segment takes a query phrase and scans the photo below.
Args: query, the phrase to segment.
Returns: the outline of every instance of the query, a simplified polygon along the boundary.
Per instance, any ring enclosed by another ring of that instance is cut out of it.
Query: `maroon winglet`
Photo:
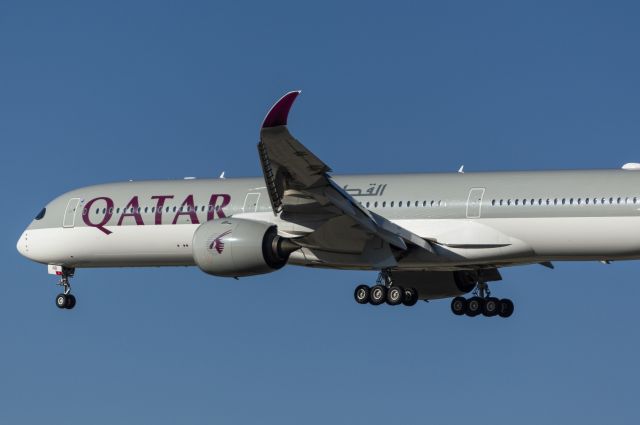
[[[287,125],[287,120],[289,112],[295,100],[302,91],[293,91],[286,94],[275,103],[269,111],[264,120],[261,128],[267,128],[285,125]]]

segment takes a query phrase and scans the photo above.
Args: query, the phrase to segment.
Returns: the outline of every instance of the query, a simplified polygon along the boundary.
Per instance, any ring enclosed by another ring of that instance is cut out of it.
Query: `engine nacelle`
[[[418,291],[419,299],[427,300],[454,297],[468,293],[475,288],[478,280],[478,276],[476,272],[470,271],[432,271],[408,272],[397,271],[392,273],[393,285],[410,288],[414,288]]]
[[[195,262],[202,271],[211,275],[227,277],[239,277],[270,273],[283,267],[286,263],[291,252],[299,248],[289,240],[278,236],[276,226],[272,224],[244,219],[224,218],[203,223],[195,231],[192,243],[193,255]]]

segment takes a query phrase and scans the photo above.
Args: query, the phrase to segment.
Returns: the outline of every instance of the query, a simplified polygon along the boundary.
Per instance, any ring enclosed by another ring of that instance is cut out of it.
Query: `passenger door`
[[[246,196],[243,207],[243,212],[246,213],[251,212],[255,212],[257,211],[258,203],[260,197],[260,193],[248,193]]]
[[[63,228],[73,228],[75,223],[75,218],[78,207],[80,202],[80,198],[73,198],[69,200],[66,208],[63,220]]]
[[[472,188],[469,192],[467,203],[466,214],[466,218],[480,218],[481,214],[481,209],[482,201],[485,190],[485,188]]]

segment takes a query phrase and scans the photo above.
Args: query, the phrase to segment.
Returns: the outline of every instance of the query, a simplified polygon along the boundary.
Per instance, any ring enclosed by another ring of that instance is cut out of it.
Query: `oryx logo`
[[[215,250],[218,254],[222,254],[222,253],[224,249],[224,243],[222,240],[222,238],[228,235],[233,231],[229,230],[221,234],[214,239],[213,240],[210,245],[209,248],[211,250],[215,249]]]

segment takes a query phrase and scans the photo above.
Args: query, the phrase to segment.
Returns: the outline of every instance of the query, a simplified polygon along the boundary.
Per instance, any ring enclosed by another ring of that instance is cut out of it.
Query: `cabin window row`
[[[534,206],[551,205],[555,206],[560,205],[625,205],[640,204],[640,198],[636,197],[620,197],[584,198],[578,197],[580,198],[548,198],[528,199],[524,198],[520,199],[494,199],[490,202],[492,206]]]
[[[180,207],[174,206],[173,207],[167,206],[164,208],[164,212],[192,212],[218,211],[220,207],[219,205],[214,206],[212,205],[207,206],[203,205],[199,207],[194,205],[193,210],[191,206],[184,206]],[[111,214],[115,212],[116,214],[125,213],[130,213],[132,214],[136,212],[136,208],[132,207],[128,208],[110,207],[108,211]],[[156,206],[152,207],[137,207],[137,213],[156,213]],[[107,208],[95,208],[95,214],[107,214]],[[87,208],[83,208],[83,216],[88,214]]]
[[[390,202],[384,201],[379,202],[375,201],[371,202],[369,201],[365,203],[366,208],[376,208],[380,207],[385,208],[388,206],[392,208],[395,207],[421,207],[442,207],[446,206],[445,201],[439,200],[434,200],[428,201],[424,200],[424,201],[388,201]]]

